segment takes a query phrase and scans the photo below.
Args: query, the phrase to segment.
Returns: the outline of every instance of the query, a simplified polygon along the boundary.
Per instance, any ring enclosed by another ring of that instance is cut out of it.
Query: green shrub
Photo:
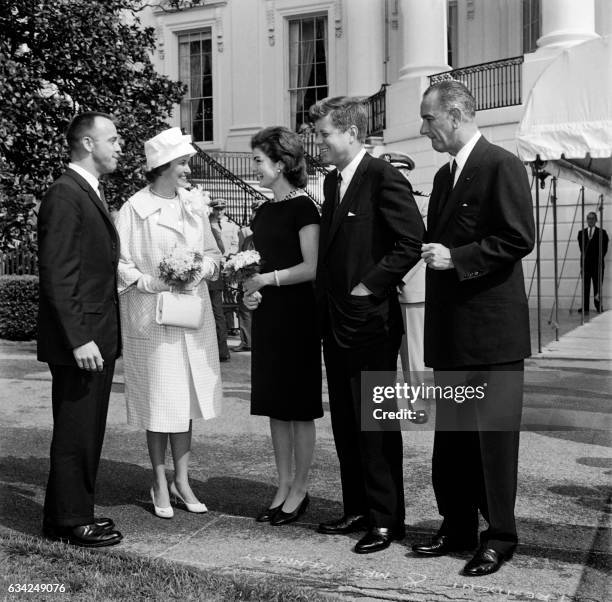
[[[12,340],[30,340],[36,338],[37,332],[38,288],[38,277],[29,275],[13,275],[9,276],[0,276],[0,338]]]

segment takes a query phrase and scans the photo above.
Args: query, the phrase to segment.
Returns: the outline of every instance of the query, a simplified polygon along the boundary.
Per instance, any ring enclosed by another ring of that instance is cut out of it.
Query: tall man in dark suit
[[[424,227],[408,183],[399,171],[388,162],[371,157],[364,149],[367,121],[366,109],[358,98],[337,97],[323,100],[310,107],[310,116],[315,121],[317,140],[323,161],[337,167],[325,179],[316,283],[322,325],[323,347],[328,381],[332,426],[340,467],[344,508],[342,518],[318,526],[321,533],[342,534],[367,528],[367,534],[354,546],[357,553],[375,552],[388,547],[393,539],[401,539],[405,535],[401,433],[394,424],[390,430],[370,430],[362,424],[362,405],[369,402],[361,397],[361,376],[363,371],[386,371],[395,374],[403,326],[396,288],[404,275],[419,259]]]
[[[430,137],[434,150],[451,154],[452,163],[446,164],[436,173],[428,210],[427,239],[422,255],[426,264],[425,340],[425,365],[433,367],[436,386],[481,387],[471,398],[436,399],[436,426],[432,465],[432,482],[443,523],[433,541],[412,547],[416,554],[435,556],[476,547],[479,509],[490,527],[480,535],[480,548],[464,569],[464,574],[475,576],[492,573],[511,556],[517,542],[514,508],[516,494],[520,423],[522,407],[524,358],[530,355],[529,317],[521,260],[534,246],[534,224],[530,188],[524,166],[514,155],[482,138],[475,122],[475,100],[467,88],[457,81],[445,81],[433,85],[425,91],[421,105],[421,134]]]
[[[597,312],[601,312],[603,308],[601,301],[601,290],[604,274],[604,260],[608,247],[608,235],[606,231],[597,227],[597,213],[589,212],[587,216],[587,227],[578,233],[578,243],[581,254],[581,267],[583,278],[583,302],[582,309],[585,313],[589,313],[591,281],[593,286],[593,293],[594,305]]]
[[[85,547],[101,547],[118,543],[123,538],[109,518],[94,518],[94,489],[105,429],[107,412],[115,362],[120,353],[120,338],[116,272],[119,254],[118,237],[110,217],[99,182],[100,176],[115,171],[121,149],[118,135],[112,119],[104,113],[89,112],[75,116],[66,133],[72,159],[67,170],[51,186],[41,204],[38,220],[40,287],[38,359],[49,364],[52,377],[53,435],[50,453],[50,469],[44,508],[43,533],[50,538]]]

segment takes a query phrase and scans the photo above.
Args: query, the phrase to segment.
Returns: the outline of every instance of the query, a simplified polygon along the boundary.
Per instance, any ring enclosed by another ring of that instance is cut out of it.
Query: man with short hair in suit
[[[115,171],[121,150],[119,136],[110,115],[97,112],[88,112],[75,116],[67,131],[71,160],[66,171],[51,186],[41,204],[38,219],[40,299],[39,310],[38,359],[49,364],[52,378],[53,435],[50,452],[50,468],[44,507],[43,532],[48,538],[83,547],[99,547],[117,544],[123,538],[110,518],[94,518],[94,491],[104,434],[115,361],[120,354],[120,333],[116,273],[119,255],[119,241],[99,183],[100,176]]]
[[[402,278],[419,259],[424,226],[407,181],[399,171],[389,163],[366,154],[364,146],[367,129],[367,112],[360,99],[345,97],[323,99],[310,108],[322,161],[337,167],[325,178],[316,282],[328,384],[332,426],[340,467],[344,513],[339,519],[320,524],[319,532],[330,534],[343,534],[361,530],[368,530],[355,547],[356,553],[370,553],[387,548],[393,539],[402,539],[405,533],[402,458],[402,437],[397,424],[393,420],[377,429],[361,421],[371,408],[372,399],[361,398],[361,372],[382,371],[395,376],[403,325],[396,289]]]
[[[480,536],[480,548],[464,568],[463,575],[476,576],[492,573],[511,557],[517,542],[514,508],[516,495],[520,424],[522,408],[524,359],[530,355],[529,315],[521,261],[533,248],[535,233],[530,187],[524,166],[516,156],[484,139],[475,122],[475,100],[465,85],[453,80],[434,84],[425,91],[421,105],[421,134],[430,138],[434,150],[451,154],[452,163],[445,164],[435,175],[428,211],[427,240],[422,255],[426,263],[425,342],[425,364],[433,368],[436,385],[453,387],[455,399],[436,399],[436,426],[432,464],[432,479],[438,507],[444,521],[433,541],[412,546],[415,553],[434,557],[477,547],[479,509],[489,526]]]
[[[583,306],[579,310],[589,314],[589,310],[591,281],[593,286],[593,295],[594,305],[597,312],[603,311],[603,306],[601,302],[601,292],[604,274],[604,260],[608,247],[608,235],[606,231],[596,226],[598,215],[594,212],[589,212],[586,218],[588,227],[578,232],[578,243],[581,254],[581,268],[583,280]]]

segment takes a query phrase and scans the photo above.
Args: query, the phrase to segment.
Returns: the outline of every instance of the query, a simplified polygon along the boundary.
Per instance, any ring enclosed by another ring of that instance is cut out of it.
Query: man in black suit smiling
[[[338,97],[321,100],[310,108],[310,115],[313,120],[322,160],[337,167],[325,178],[316,284],[322,327],[323,345],[329,391],[332,426],[340,467],[344,508],[344,515],[337,520],[320,524],[319,532],[338,535],[367,528],[367,533],[355,546],[356,553],[369,553],[384,549],[394,540],[405,537],[401,432],[397,429],[367,430],[362,424],[361,374],[365,371],[396,372],[398,352],[403,332],[402,318],[395,286],[419,259],[424,226],[406,179],[388,162],[371,157],[364,149],[368,113],[359,98]]]
[[[116,273],[119,255],[118,236],[110,216],[99,181],[100,176],[115,171],[121,150],[119,137],[111,117],[105,113],[88,112],[75,116],[66,133],[72,158],[67,170],[51,186],[41,204],[38,219],[40,290],[38,347],[38,359],[49,364],[52,380],[53,435],[50,454],[50,469],[44,508],[43,532],[47,537],[83,547],[98,547],[118,544],[122,538],[110,518],[94,518],[94,489],[104,435],[115,361],[120,353],[120,337]]]
[[[428,210],[427,239],[422,255],[427,266],[424,340],[426,365],[434,368],[436,385],[485,387],[486,395],[481,399],[436,399],[436,427],[432,464],[432,482],[443,524],[431,542],[412,546],[416,554],[438,556],[454,551],[476,547],[479,510],[490,525],[480,536],[481,547],[464,569],[464,574],[474,576],[490,574],[511,557],[517,542],[514,508],[516,495],[519,435],[522,407],[524,358],[530,355],[529,317],[521,260],[533,249],[535,233],[531,195],[525,168],[516,156],[482,138],[475,121],[475,99],[464,85],[451,79],[428,87],[421,102],[422,134],[430,138],[434,150],[451,154],[451,162],[436,172]]]

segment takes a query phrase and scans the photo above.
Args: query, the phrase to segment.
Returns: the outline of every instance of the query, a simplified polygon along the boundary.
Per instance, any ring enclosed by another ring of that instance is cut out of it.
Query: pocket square
[[[349,211],[347,215],[349,217],[354,217],[355,215],[355,213],[354,213],[350,211]]]

